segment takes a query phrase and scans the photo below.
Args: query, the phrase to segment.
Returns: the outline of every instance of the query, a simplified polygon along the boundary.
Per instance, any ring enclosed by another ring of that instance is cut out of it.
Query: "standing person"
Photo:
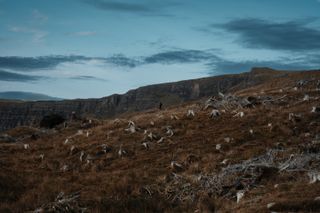
[[[162,110],[162,107],[163,105],[161,101],[159,104],[159,109]]]

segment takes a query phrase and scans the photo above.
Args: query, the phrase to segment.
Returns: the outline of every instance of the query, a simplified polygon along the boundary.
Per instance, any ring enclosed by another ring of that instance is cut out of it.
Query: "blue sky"
[[[78,98],[101,97],[117,93],[123,93],[130,89],[145,85],[224,74],[236,73],[250,70],[254,66],[268,66],[273,68],[298,70],[305,69],[318,69],[320,65],[320,0],[271,0],[267,1],[253,0],[130,0],[0,0],[0,91],[15,91],[36,92],[63,98]]]

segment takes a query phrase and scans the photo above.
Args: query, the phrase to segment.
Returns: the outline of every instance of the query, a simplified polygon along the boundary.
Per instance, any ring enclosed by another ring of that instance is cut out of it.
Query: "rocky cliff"
[[[37,125],[43,116],[53,113],[60,114],[67,118],[74,111],[77,115],[104,118],[112,117],[121,113],[139,111],[153,108],[158,106],[159,102],[163,103],[164,107],[181,103],[188,101],[216,95],[219,91],[224,92],[228,92],[235,88],[239,89],[249,87],[263,82],[271,78],[286,75],[286,72],[276,71],[266,68],[254,68],[250,72],[232,75],[227,75],[190,80],[171,83],[160,84],[147,86],[132,90],[122,95],[117,94],[99,99],[84,99],[57,101],[18,102],[4,101],[0,102],[0,131],[6,130],[17,126],[26,125]]]

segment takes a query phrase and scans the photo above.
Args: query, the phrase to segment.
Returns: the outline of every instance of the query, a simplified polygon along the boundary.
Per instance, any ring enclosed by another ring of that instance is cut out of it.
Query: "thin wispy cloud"
[[[21,71],[39,70],[44,69],[52,69],[59,65],[59,64],[67,62],[74,62],[88,59],[87,57],[81,56],[53,56],[31,57],[23,57],[13,56],[10,56],[6,57],[0,57],[0,68],[4,68],[9,69]]]
[[[35,9],[32,11],[32,17],[36,20],[42,23],[46,23],[44,22],[48,21],[48,16],[40,12],[39,10]]]
[[[8,69],[20,71],[32,71],[48,69],[53,69],[59,65],[65,63],[78,63],[87,62],[85,63],[91,62],[95,63],[96,62],[114,65],[115,66],[126,67],[130,67],[132,68],[142,63],[134,58],[129,58],[121,54],[117,54],[110,57],[90,57],[75,55],[66,56],[62,55],[43,56],[39,57],[20,57],[14,56],[0,57],[0,68],[4,69]]]
[[[172,51],[166,51],[162,52],[149,56],[144,59],[144,63],[161,63],[165,64],[178,63],[193,63],[217,57],[208,51],[192,50],[174,50]]]
[[[146,5],[142,4],[128,2],[124,2],[105,0],[84,0],[82,1],[93,6],[99,9],[112,11],[131,12],[149,12],[153,11],[151,8]]]
[[[11,26],[9,30],[12,32],[19,33],[28,34],[32,35],[32,41],[36,43],[43,42],[49,33],[45,31],[40,30],[32,28],[25,27],[13,26],[12,28]]]
[[[96,81],[107,81],[106,79],[98,78],[94,76],[80,75],[82,76],[78,76],[70,77],[70,79],[74,80],[89,81],[87,80]]]
[[[245,18],[243,19],[236,19],[223,24],[214,24],[209,27],[213,29],[219,28],[224,30],[227,32],[236,34],[238,37],[237,43],[245,47],[258,49],[261,48],[277,50],[302,51],[320,50],[320,29],[309,26],[310,21],[304,21],[306,20],[298,21],[276,22],[272,21],[254,18]]]
[[[170,7],[180,5],[180,4],[173,2],[156,1],[148,2],[137,2],[133,3],[132,1],[124,0],[120,1],[110,0],[79,0],[98,9],[106,11],[122,13],[128,13],[147,16],[161,16],[170,17],[175,15],[171,14],[170,14],[165,11],[168,7]]]
[[[0,81],[8,81],[25,82],[34,82],[40,80],[45,78],[41,76],[28,75],[22,74],[0,70]]]
[[[142,62],[137,59],[133,58],[126,57],[125,55],[121,54],[116,54],[110,57],[104,59],[105,62],[113,64],[117,66],[124,67],[134,68],[135,67],[141,64]]]
[[[68,33],[65,35],[71,36],[86,37],[93,36],[97,35],[97,32],[95,31],[77,31],[79,32],[74,32]]]

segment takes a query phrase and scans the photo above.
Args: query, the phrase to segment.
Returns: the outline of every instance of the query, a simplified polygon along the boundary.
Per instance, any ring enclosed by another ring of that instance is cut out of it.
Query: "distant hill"
[[[13,100],[29,101],[33,101],[50,100],[63,100],[60,98],[48,96],[43,94],[26,92],[14,91],[9,91],[7,92],[0,92],[0,99]]]

